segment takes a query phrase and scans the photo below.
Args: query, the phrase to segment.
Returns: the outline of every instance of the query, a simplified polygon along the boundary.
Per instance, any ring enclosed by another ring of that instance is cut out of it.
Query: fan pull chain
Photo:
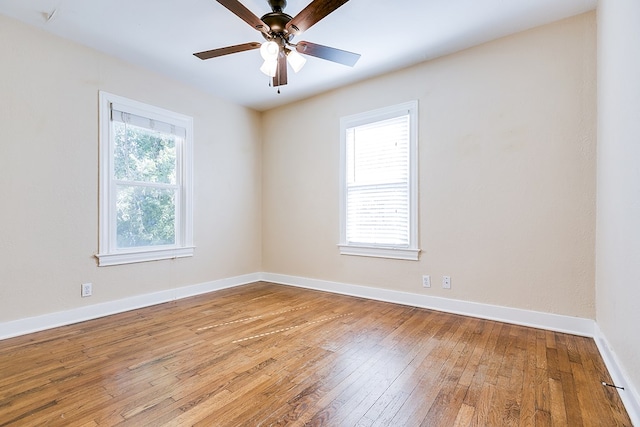
[[[273,87],[272,84],[271,80],[270,78],[268,85],[269,87]],[[280,88],[278,85],[277,94],[278,94],[282,93],[280,92]]]

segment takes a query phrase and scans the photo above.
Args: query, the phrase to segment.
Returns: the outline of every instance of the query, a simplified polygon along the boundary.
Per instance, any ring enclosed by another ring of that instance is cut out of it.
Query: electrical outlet
[[[430,288],[431,286],[430,280],[430,276],[428,275],[423,275],[422,278],[422,283],[424,288]]]
[[[92,283],[83,283],[81,287],[81,297],[88,297],[92,295]]]
[[[443,276],[442,283],[442,285],[443,289],[451,289],[451,277],[449,276]]]

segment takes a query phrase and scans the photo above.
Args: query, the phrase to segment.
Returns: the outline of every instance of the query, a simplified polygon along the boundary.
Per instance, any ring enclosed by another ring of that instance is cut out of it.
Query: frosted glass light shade
[[[260,71],[270,77],[275,77],[277,68],[277,61],[278,60],[275,59],[271,60],[265,60],[263,64],[260,68]]]
[[[290,50],[287,54],[287,60],[288,62],[296,73],[302,69],[306,62],[306,58],[305,58],[297,52],[294,50]]]
[[[262,57],[265,61],[276,60],[280,49],[278,44],[272,41],[267,41],[262,44],[260,48],[260,53]]]

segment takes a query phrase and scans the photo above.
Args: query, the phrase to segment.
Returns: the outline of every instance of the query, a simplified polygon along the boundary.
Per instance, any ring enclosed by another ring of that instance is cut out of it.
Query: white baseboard
[[[640,395],[634,385],[626,380],[628,378],[613,349],[597,324],[596,324],[594,340],[605,363],[615,385],[624,388],[624,390],[617,389],[633,425],[640,426]]]
[[[123,299],[81,307],[62,312],[58,312],[0,323],[0,339],[4,339],[93,319],[180,299],[255,282],[260,280],[260,273],[255,273],[246,275],[229,278],[183,287],[131,297]]]
[[[595,320],[527,310],[492,305],[424,295],[378,288],[285,275],[268,273],[262,273],[261,278],[265,281],[359,297],[405,305],[413,306],[451,313],[498,321],[583,336],[594,337]]]
[[[423,295],[372,287],[269,273],[254,273],[132,297],[124,299],[86,306],[62,312],[58,312],[0,323],[0,340],[12,337],[80,322],[201,294],[264,280],[275,283],[306,288],[430,309],[498,321],[590,337],[595,337],[596,326],[594,320],[458,300]]]

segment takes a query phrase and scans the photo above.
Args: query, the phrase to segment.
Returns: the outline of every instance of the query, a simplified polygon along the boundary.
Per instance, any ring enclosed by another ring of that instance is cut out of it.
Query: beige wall
[[[636,392],[640,391],[640,364],[637,359],[640,354],[640,310],[638,306],[640,299],[640,52],[637,45],[640,38],[640,3],[636,0],[600,0],[598,8],[598,186],[597,223],[597,322],[612,347],[622,367]],[[640,402],[636,400],[636,408]]]
[[[71,309],[82,306],[260,271],[261,253],[255,237],[260,235],[260,176],[261,172],[260,115],[248,109],[222,102],[189,87],[0,16],[0,183],[2,198],[0,213],[0,322]],[[194,228],[195,254],[193,258],[98,268],[94,256],[98,247],[98,90],[105,91],[193,116],[195,137]],[[80,286],[84,281],[94,283],[94,296],[80,299]]]
[[[595,242],[595,130],[596,108],[595,87],[596,47],[595,16],[593,12],[476,47],[446,57],[264,113],[263,178],[263,271],[356,284],[587,318],[595,318],[594,284]],[[419,99],[420,246],[423,251],[419,262],[338,255],[338,203],[339,117],[410,100]],[[427,291],[421,288],[422,274],[431,274],[434,287]],[[452,290],[443,290],[439,286],[442,275],[452,276]]]
[[[0,177],[3,189],[0,289],[0,322],[259,271],[302,276],[589,318],[594,318],[595,130],[595,13],[590,13],[513,36],[281,108],[260,114],[208,97],[191,88],[0,16],[0,130]],[[195,258],[98,268],[93,255],[97,249],[98,193],[97,90],[104,90],[195,117]],[[418,98],[420,102],[420,244],[423,251],[419,262],[374,259],[338,255],[338,120],[342,116]],[[94,296],[88,300],[78,297],[82,282],[94,282]],[[431,274],[435,286],[430,290],[421,289],[421,274]],[[442,275],[451,275],[453,289],[446,291],[437,286]],[[279,132],[283,123],[288,124],[286,135]]]

